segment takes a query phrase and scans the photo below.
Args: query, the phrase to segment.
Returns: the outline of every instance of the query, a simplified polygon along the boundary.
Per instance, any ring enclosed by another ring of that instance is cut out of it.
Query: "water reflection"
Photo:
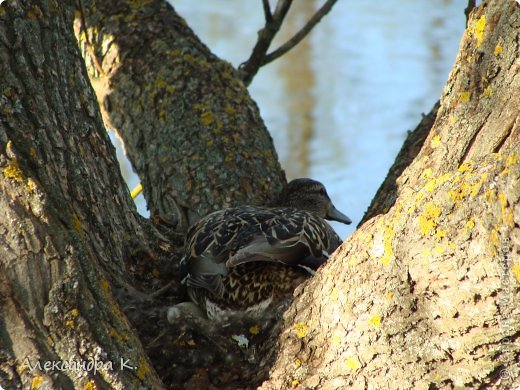
[[[312,47],[309,40],[305,38],[294,50],[290,57],[291,61],[281,61],[277,69],[277,75],[283,83],[282,88],[287,94],[288,98],[284,100],[282,108],[277,110],[289,118],[286,127],[281,129],[269,129],[275,139],[285,136],[286,141],[284,146],[277,142],[284,153],[282,164],[289,178],[305,177],[310,175],[311,161],[311,142],[317,136],[314,134],[315,126],[313,114],[316,104],[314,92],[315,82],[314,71],[312,67]],[[312,1],[305,2],[295,2],[292,17],[288,19],[280,34],[280,39],[275,40],[275,44],[281,44],[292,38],[305,22],[312,17],[316,10]]]
[[[407,130],[414,128],[423,112],[428,112],[438,98],[453,63],[464,26],[465,0],[442,1],[391,0],[384,2],[372,2],[364,0],[340,0],[312,33],[299,47],[275,62],[261,69],[250,87],[250,92],[258,104],[265,122],[272,135],[283,166],[289,178],[309,176],[324,182],[337,207],[357,222],[361,218],[402,144]],[[215,54],[237,66],[249,56],[263,22],[261,0],[236,1],[220,0],[170,0],[175,8]],[[303,25],[322,1],[295,1],[285,26],[274,46],[281,44]],[[334,226],[344,238],[355,228],[338,224]]]

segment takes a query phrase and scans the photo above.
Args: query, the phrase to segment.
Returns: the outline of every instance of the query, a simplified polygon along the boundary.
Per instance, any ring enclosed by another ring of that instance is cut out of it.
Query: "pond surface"
[[[339,0],[332,10],[300,45],[282,58],[260,69],[249,89],[273,138],[280,160],[289,180],[298,177],[311,177],[324,183],[336,207],[353,219],[353,225],[334,224],[335,228],[344,239],[353,232],[395,158],[409,130],[415,129],[423,113],[428,113],[440,95],[454,61],[465,24],[464,9],[468,2],[464,0],[389,0],[382,2],[359,0]],[[215,54],[237,66],[248,58],[264,19],[261,0],[230,1],[226,0],[169,0],[173,6],[200,38]],[[289,39],[315,11],[322,1],[295,1],[285,24],[273,48]],[[127,168],[125,175],[132,189],[139,181]],[[146,216],[146,207],[141,195],[138,200],[139,211]]]

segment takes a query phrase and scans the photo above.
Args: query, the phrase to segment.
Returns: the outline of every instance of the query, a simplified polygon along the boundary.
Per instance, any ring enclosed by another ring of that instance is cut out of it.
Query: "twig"
[[[467,25],[471,11],[476,7],[476,0],[468,0],[468,2],[467,6],[464,11],[464,13],[466,17],[466,25]]]
[[[282,45],[277,49],[270,53],[265,56],[260,66],[262,66],[278,58],[286,53],[294,47],[315,27],[326,14],[330,11],[337,0],[327,0],[325,4],[319,9],[307,23],[304,27],[297,32],[292,38]]]
[[[239,66],[240,76],[245,84],[249,85],[255,75],[260,67],[269,63],[286,53],[299,43],[320,21],[332,8],[337,0],[327,0],[315,14],[311,18],[292,38],[275,50],[268,54],[266,54],[274,37],[279,30],[284,19],[290,7],[292,0],[279,0],[275,9],[274,14],[271,14],[268,0],[262,0],[263,2],[266,24],[262,30],[260,30],[258,40],[248,60]]]
[[[266,23],[269,23],[272,19],[272,13],[270,7],[269,0],[262,0],[263,7]]]
[[[275,10],[270,19],[266,23],[263,29],[259,31],[257,42],[248,60],[239,66],[240,76],[245,84],[248,86],[258,71],[270,45],[276,34],[279,30],[286,15],[292,3],[292,0],[278,0]],[[265,11],[265,1],[264,3],[264,13]]]
[[[178,282],[175,279],[169,282],[165,285],[152,293],[148,294],[147,298],[149,299],[153,299],[162,294],[173,286],[173,285]]]
[[[278,0],[277,4],[276,5],[274,14],[273,19],[278,20],[280,25],[285,17],[292,3],[292,0]]]

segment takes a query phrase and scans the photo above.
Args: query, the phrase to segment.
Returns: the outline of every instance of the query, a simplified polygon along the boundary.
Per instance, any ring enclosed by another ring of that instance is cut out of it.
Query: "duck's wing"
[[[293,265],[306,263],[318,265],[324,262],[340,243],[339,238],[327,222],[305,211],[288,208],[267,209],[253,206],[245,206],[240,208],[222,210],[211,214],[193,226],[188,233],[186,243],[187,253],[183,260],[185,264],[184,284],[191,287],[204,288],[219,296],[223,293],[222,277],[227,275],[229,269],[245,263],[256,262],[274,262]]]
[[[305,264],[314,264],[313,269],[326,261],[329,256],[340,244],[340,239],[327,222],[307,212],[298,210],[281,208],[273,210],[274,216],[267,221],[262,221],[261,227],[250,240],[248,244],[241,247],[227,259],[226,266],[230,268],[245,263],[262,261],[283,263],[288,265]]]
[[[245,206],[237,208],[226,209],[210,214],[193,225],[188,231],[185,244],[186,254],[181,262],[181,279],[183,284],[189,287],[203,288],[218,296],[222,295],[224,288],[222,282],[222,277],[227,275],[228,271],[226,260],[241,246],[246,245],[250,241],[255,229],[255,215],[257,219],[266,209],[252,206]]]
[[[229,256],[234,253],[241,247],[247,245],[263,228],[262,223],[273,217],[268,211],[268,209],[252,206],[242,206],[242,207],[226,209],[212,213],[205,217],[190,228],[188,232],[185,245],[189,263],[193,259],[203,258],[212,263],[225,263]],[[205,262],[200,265],[206,268],[211,266]]]
[[[218,274],[194,274],[188,273],[181,282],[188,287],[201,288],[206,289],[219,297],[223,296],[224,288],[222,281],[222,276]]]

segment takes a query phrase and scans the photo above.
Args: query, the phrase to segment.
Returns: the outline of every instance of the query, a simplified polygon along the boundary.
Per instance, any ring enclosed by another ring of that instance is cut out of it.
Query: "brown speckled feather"
[[[308,277],[309,273],[297,265],[312,265],[316,269],[340,245],[341,240],[324,218],[336,219],[345,223],[351,223],[349,219],[334,208],[321,183],[308,179],[297,179],[289,184],[286,199],[280,203],[291,207],[279,207],[269,208],[253,206],[245,206],[221,210],[208,215],[190,228],[186,240],[186,253],[182,263],[184,271],[183,282],[187,287],[190,298],[198,305],[205,310],[209,317],[216,316],[216,312],[227,309],[232,310],[247,311],[254,306],[262,310],[290,294],[296,286]]]
[[[253,316],[269,307],[276,306],[291,296],[296,287],[312,275],[302,267],[288,267],[280,264],[272,263],[265,264],[252,262],[233,267],[227,275],[222,278],[223,292],[221,296],[217,296],[204,289],[190,289],[189,294],[191,299],[199,305],[207,314],[209,318],[225,317],[225,312],[245,312]]]

